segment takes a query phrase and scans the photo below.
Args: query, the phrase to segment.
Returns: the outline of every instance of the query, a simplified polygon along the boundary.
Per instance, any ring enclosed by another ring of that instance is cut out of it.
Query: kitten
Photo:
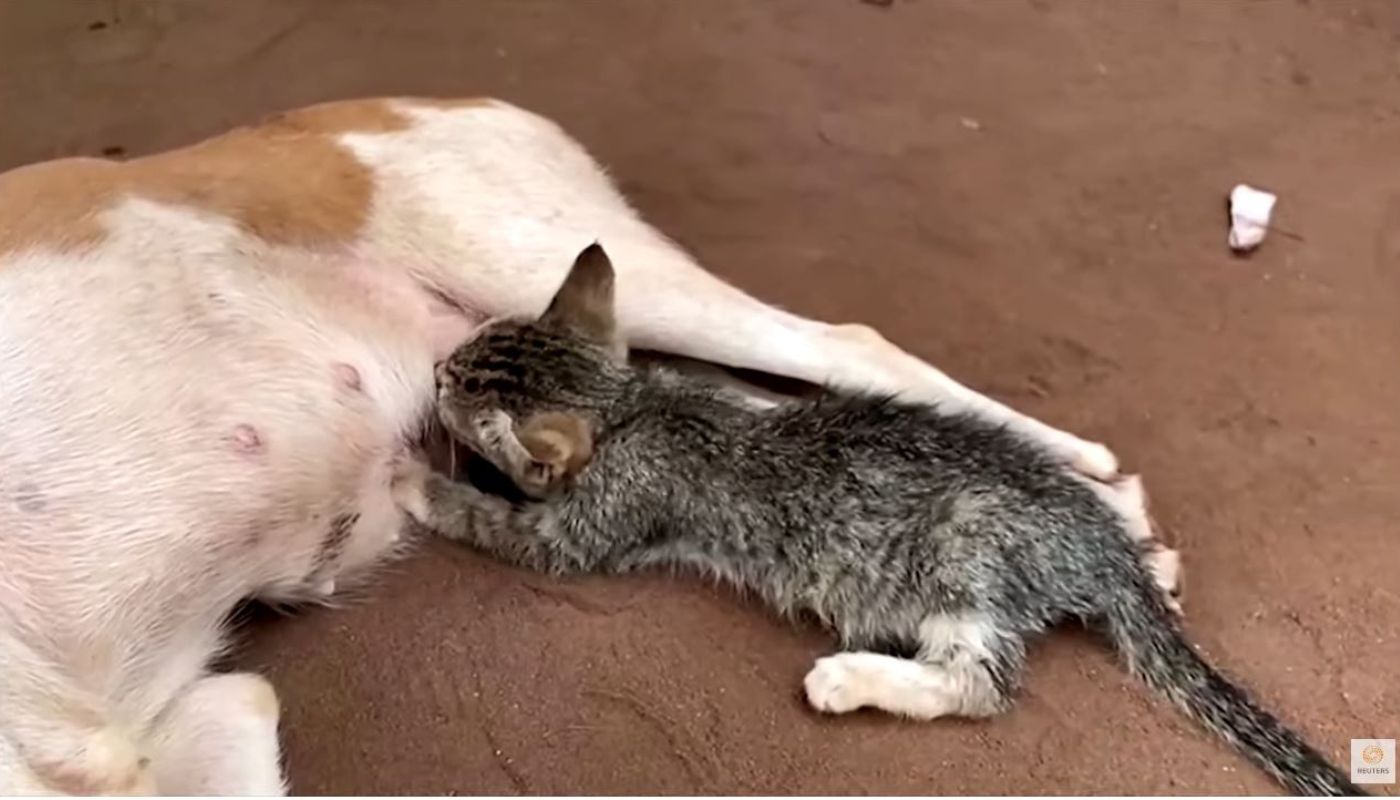
[[[439,413],[447,429],[517,482],[521,494],[503,498],[413,466],[395,490],[406,510],[427,527],[536,570],[621,572],[656,565],[687,565],[756,592],[782,613],[809,612],[837,633],[846,651],[819,660],[804,680],[808,701],[821,712],[842,713],[869,706],[917,718],[990,716],[1009,708],[1025,661],[1025,640],[1066,619],[1099,623],[1129,669],[1294,791],[1305,794],[1360,794],[1345,775],[1213,668],[1186,642],[1122,515],[1042,447],[973,416],[834,391],[762,410],[695,380],[627,365],[613,322],[611,264],[597,245],[586,250],[539,321],[497,321],[438,367]]]

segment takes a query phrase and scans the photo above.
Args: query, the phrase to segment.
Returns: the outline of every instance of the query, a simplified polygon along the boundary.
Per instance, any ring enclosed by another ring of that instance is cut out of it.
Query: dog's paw
[[[1173,549],[1159,546],[1143,555],[1143,561],[1157,586],[1161,590],[1164,602],[1173,613],[1179,616],[1184,613],[1180,603],[1181,591],[1181,565],[1179,552]]]
[[[1119,474],[1119,460],[1109,448],[1101,444],[1077,439],[1070,453],[1070,464],[1077,471],[1096,481],[1107,482],[1115,480]]]

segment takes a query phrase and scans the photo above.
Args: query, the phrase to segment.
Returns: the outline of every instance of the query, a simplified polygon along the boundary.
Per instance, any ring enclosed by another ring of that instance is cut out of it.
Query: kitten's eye
[[[478,392],[481,387],[481,382],[475,377],[463,380],[462,385],[462,389],[467,392],[472,393]]]

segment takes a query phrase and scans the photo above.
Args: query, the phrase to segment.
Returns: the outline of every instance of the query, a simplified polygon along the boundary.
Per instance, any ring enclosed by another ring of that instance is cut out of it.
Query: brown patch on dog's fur
[[[107,236],[99,216],[127,196],[195,208],[229,218],[250,234],[271,243],[304,246],[332,244],[353,238],[367,219],[374,186],[372,172],[334,139],[347,132],[386,133],[407,129],[412,122],[383,100],[358,100],[326,103],[275,115],[257,125],[238,129],[185,148],[124,162],[83,158],[65,159],[24,167],[0,175],[0,254],[33,246],[74,252],[92,248]],[[456,102],[461,107],[490,101],[466,100]],[[440,106],[454,101],[423,101]]]
[[[487,97],[459,98],[428,98],[413,98],[408,101],[411,105],[416,105],[437,108],[443,110],[453,110],[488,107],[499,104],[497,100]]]
[[[275,130],[334,136],[343,133],[389,133],[407,129],[411,123],[409,119],[392,108],[388,99],[358,100],[328,102],[273,114],[251,129],[254,130]]]
[[[105,234],[95,215],[112,203],[112,186],[122,165],[97,159],[82,158],[48,162],[21,168],[0,175],[0,253],[35,246],[43,246],[63,251],[87,249],[101,240]]]

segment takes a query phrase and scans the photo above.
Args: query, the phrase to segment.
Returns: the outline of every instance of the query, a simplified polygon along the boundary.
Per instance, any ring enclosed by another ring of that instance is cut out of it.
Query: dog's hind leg
[[[967,411],[1006,425],[1058,453],[1081,472],[1097,480],[1113,479],[1119,463],[1110,449],[1049,426],[958,383],[943,372],[902,350],[868,326],[855,324],[836,325],[807,319],[764,303],[702,269],[679,248],[659,242],[637,247],[626,241],[604,242],[617,271],[617,314],[629,345],[846,389],[879,391],[918,401],[934,402],[951,411]]]

